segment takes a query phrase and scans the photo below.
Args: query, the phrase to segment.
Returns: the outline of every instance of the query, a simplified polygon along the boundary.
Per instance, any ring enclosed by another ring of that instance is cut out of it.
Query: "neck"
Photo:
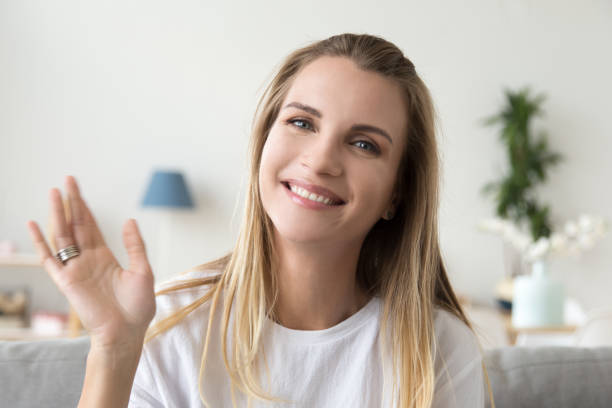
[[[297,330],[322,330],[336,325],[361,309],[369,301],[369,296],[357,285],[356,278],[357,263],[362,242],[345,243],[333,245],[314,245],[291,242],[276,236],[275,241],[277,252],[276,272],[278,277],[279,295],[275,312],[279,323],[285,327]]]

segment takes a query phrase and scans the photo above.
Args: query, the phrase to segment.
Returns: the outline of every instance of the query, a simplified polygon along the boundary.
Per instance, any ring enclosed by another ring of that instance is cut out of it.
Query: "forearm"
[[[83,408],[106,407],[127,407],[132,386],[143,346],[142,338],[121,346],[110,348],[92,345],[87,358],[86,372],[81,396],[78,407]]]

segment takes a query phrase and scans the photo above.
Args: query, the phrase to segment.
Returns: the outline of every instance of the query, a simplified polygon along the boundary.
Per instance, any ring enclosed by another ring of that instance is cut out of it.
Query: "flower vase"
[[[565,323],[563,319],[565,291],[562,283],[553,280],[548,273],[548,264],[543,260],[538,260],[533,263],[530,275],[519,276],[515,278],[514,285],[512,309],[512,325],[517,328],[561,326]]]

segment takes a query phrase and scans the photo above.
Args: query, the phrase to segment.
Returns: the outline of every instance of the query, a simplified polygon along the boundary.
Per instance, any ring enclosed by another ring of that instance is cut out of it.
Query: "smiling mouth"
[[[297,186],[289,183],[290,182],[281,182],[286,188],[295,194],[300,196],[311,201],[321,203],[327,205],[333,206],[337,206],[345,204],[345,202],[341,200],[335,200],[329,197],[322,195],[314,193],[302,187]]]

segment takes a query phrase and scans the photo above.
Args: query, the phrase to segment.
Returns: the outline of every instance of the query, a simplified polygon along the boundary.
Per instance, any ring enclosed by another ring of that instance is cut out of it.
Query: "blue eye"
[[[302,129],[310,130],[312,129],[312,125],[309,121],[302,119],[291,119],[286,122]]]
[[[301,129],[309,130],[313,130],[312,124],[308,121],[304,119],[290,119],[286,122],[292,124],[292,125]]]
[[[373,144],[366,141],[361,140],[355,142],[354,145],[363,150],[375,153],[379,153],[379,149]]]

